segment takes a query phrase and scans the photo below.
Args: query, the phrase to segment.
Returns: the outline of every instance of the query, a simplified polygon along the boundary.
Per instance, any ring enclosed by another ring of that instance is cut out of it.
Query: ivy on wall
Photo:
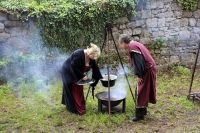
[[[184,7],[184,9],[189,10],[193,10],[197,8],[197,4],[198,0],[177,0],[180,5]]]
[[[137,2],[137,0],[134,3],[133,0],[5,0],[0,3],[1,8],[18,15],[19,17],[23,18],[24,14],[27,14],[28,18],[36,18],[38,26],[40,27],[41,34],[43,38],[45,45],[49,47],[56,47],[60,48],[64,51],[71,51],[79,47],[85,46],[92,42],[98,44],[102,43],[104,34],[104,29],[106,21],[110,21],[112,22],[117,18],[123,16],[129,16],[137,13],[134,9]]]

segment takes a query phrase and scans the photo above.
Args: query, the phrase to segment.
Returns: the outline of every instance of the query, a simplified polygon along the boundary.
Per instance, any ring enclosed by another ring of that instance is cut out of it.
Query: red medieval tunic
[[[134,73],[138,78],[142,78],[143,80],[144,81],[140,84],[138,84],[136,96],[136,108],[138,108],[147,107],[149,102],[155,104],[156,102],[156,72],[157,70],[155,62],[147,48],[142,44],[138,42],[134,41],[132,41],[129,46],[129,57],[131,65],[134,69]]]

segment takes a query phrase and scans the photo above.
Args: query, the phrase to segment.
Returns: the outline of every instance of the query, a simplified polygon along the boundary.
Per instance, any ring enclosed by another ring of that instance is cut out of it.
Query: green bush
[[[102,0],[104,1],[96,0],[91,1],[85,0],[27,0],[6,0],[0,3],[0,7],[5,8],[10,11],[18,15],[18,17],[24,19],[24,15],[27,14],[27,18],[25,17],[26,21],[29,17],[31,18],[35,17],[38,23],[45,45],[51,47],[56,47],[60,48],[65,51],[71,51],[79,47],[85,46],[92,42],[97,44],[102,43],[104,34],[104,29],[106,21],[110,21],[112,22],[117,18],[123,16],[129,16],[136,13],[135,9],[135,3],[131,0]]]
[[[183,75],[190,75],[191,72],[190,69],[187,68],[183,66],[175,66],[173,69],[173,71]]]
[[[188,10],[192,10],[196,9],[198,0],[177,0],[181,6],[182,5],[184,8],[184,9]]]

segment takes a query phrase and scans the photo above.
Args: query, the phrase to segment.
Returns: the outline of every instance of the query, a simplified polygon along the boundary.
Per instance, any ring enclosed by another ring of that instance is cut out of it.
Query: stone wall
[[[12,53],[14,51],[23,51],[21,52],[28,50],[28,49],[30,45],[30,36],[28,36],[32,33],[33,29],[34,23],[30,24],[29,22],[22,22],[14,15],[8,14],[4,12],[0,12],[0,58],[5,58],[9,57]]]
[[[157,64],[160,68],[165,69],[174,64],[181,64],[186,66],[191,67],[194,62],[197,47],[199,42],[200,28],[200,1],[198,7],[195,11],[184,11],[182,7],[177,4],[176,0],[141,0],[137,8],[138,13],[136,17],[129,18],[123,17],[116,20],[115,23],[116,26],[113,29],[113,34],[117,43],[118,36],[123,33],[130,35],[133,39],[142,43],[149,48],[151,53],[155,59]],[[34,23],[30,24],[29,22],[25,23],[20,22],[17,17],[0,11],[0,58],[7,57],[14,49],[19,50],[23,52],[29,49],[29,39],[28,35],[32,33],[34,27]],[[166,41],[166,45],[160,48],[155,43],[162,39]],[[125,51],[121,50],[120,51],[124,55],[123,57],[127,58]]]
[[[117,26],[113,29],[114,33],[113,33],[117,40],[120,33],[125,33],[131,36],[135,40],[145,44],[148,48],[151,44],[155,46],[153,49],[149,49],[156,60],[156,62],[160,68],[165,69],[174,64],[179,64],[184,65],[190,67],[194,64],[195,54],[196,56],[196,50],[199,42],[200,28],[200,2],[199,0],[198,8],[194,11],[183,11],[183,7],[179,6],[176,0],[141,0],[137,8],[138,13],[136,17],[132,17],[130,22],[126,17],[117,19],[116,22]],[[161,39],[165,40],[166,46],[162,47],[161,49],[157,48],[155,44]]]

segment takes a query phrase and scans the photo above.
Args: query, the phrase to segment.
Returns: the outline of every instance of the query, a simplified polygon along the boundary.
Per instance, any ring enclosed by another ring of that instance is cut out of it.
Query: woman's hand
[[[88,79],[86,75],[83,79],[83,80],[87,80]]]
[[[138,84],[142,84],[143,80],[142,78],[137,78],[137,80]]]

